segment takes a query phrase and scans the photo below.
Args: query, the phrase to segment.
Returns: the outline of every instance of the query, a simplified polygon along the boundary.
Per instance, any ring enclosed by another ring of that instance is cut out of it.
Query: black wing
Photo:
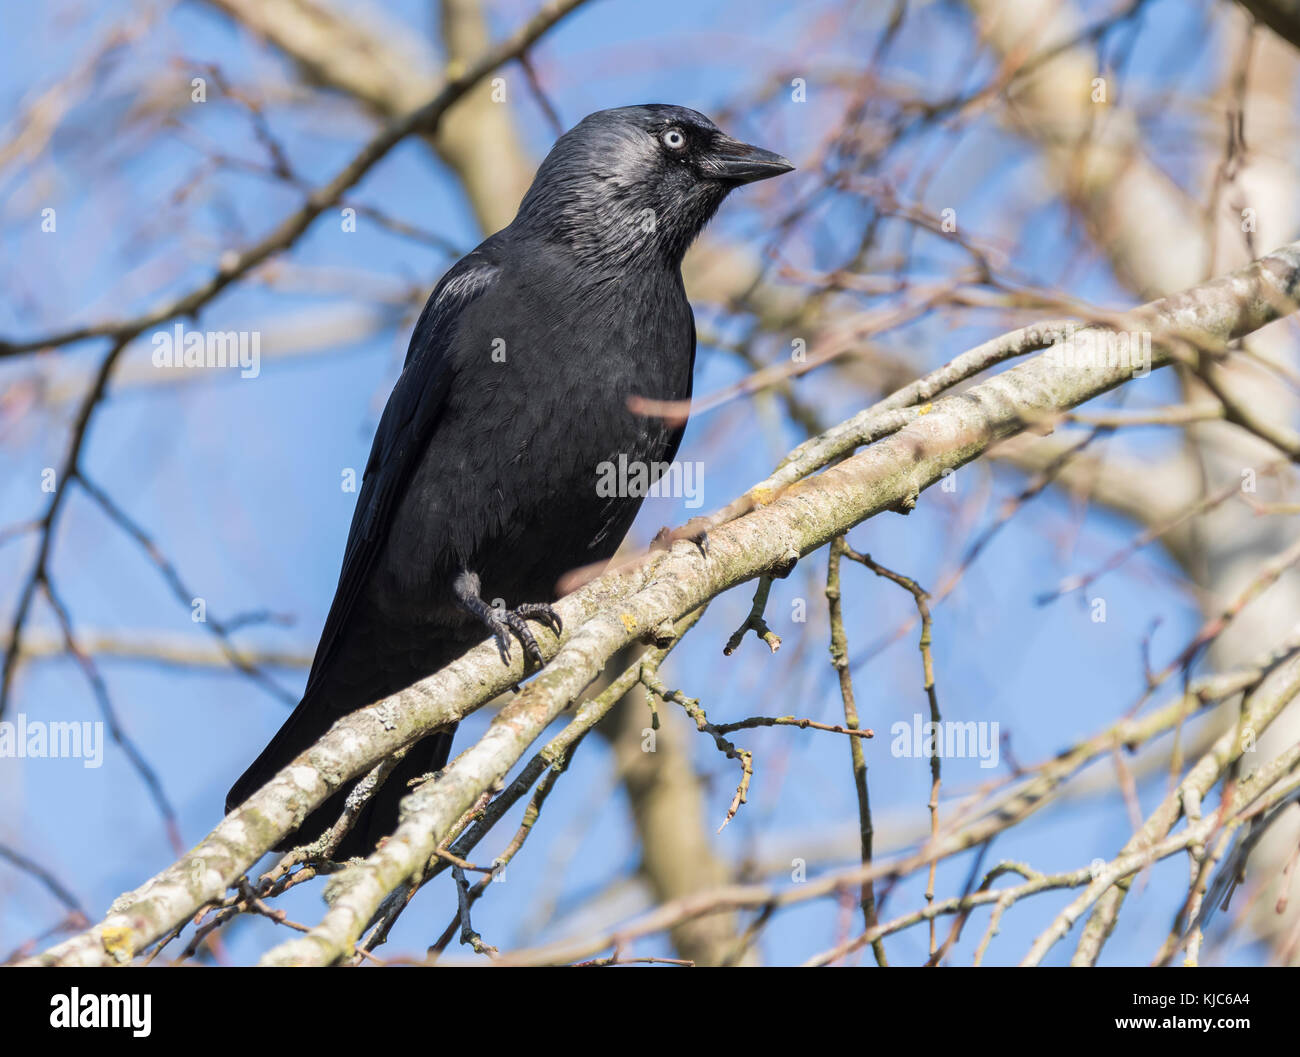
[[[379,423],[365,471],[348,538],[338,585],[316,652],[304,697],[309,697],[327,667],[379,550],[394,506],[400,500],[443,409],[452,375],[449,351],[461,312],[493,285],[501,270],[484,251],[486,244],[464,258],[446,273],[430,296],[414,329],[402,373],[395,385]]]

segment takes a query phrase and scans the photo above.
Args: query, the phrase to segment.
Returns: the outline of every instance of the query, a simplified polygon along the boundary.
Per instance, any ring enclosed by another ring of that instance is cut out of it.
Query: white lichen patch
[[[390,698],[373,707],[372,712],[386,730],[391,730],[396,727],[400,712],[397,700]]]

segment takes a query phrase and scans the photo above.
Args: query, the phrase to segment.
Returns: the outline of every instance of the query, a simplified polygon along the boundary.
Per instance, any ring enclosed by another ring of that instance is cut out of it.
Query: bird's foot
[[[561,634],[563,626],[560,617],[548,603],[523,603],[512,610],[504,609],[500,611],[501,620],[519,640],[525,651],[526,655],[530,657],[540,666],[545,663],[540,647],[527,623],[527,619],[531,618],[545,625],[557,636]],[[501,631],[495,631],[499,643],[508,661],[509,657],[508,641]]]
[[[679,529],[673,530],[666,526],[659,531],[652,541],[650,549],[653,551],[670,549],[672,544],[679,540],[686,540],[694,544],[703,558],[707,559],[709,555],[709,540],[707,527],[697,527],[694,521]]]
[[[477,574],[462,573],[453,586],[460,606],[487,626],[495,639],[504,662],[509,664],[511,656],[510,641],[511,635],[518,639],[526,655],[540,666],[545,663],[540,647],[526,620],[530,618],[542,623],[558,636],[563,630],[562,620],[552,607],[545,603],[525,603],[511,609],[485,602],[479,594],[480,584]]]

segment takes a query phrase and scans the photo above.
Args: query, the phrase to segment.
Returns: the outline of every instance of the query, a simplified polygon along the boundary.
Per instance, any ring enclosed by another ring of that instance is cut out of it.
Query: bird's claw
[[[527,658],[531,658],[540,668],[545,662],[541,649],[526,619],[533,618],[544,624],[558,636],[562,629],[562,621],[550,606],[543,603],[527,603],[510,610],[493,609],[489,625],[505,663],[509,663],[511,659],[510,634],[519,640]]]
[[[534,619],[546,625],[557,637],[562,634],[563,624],[559,614],[547,603],[525,603],[516,607],[514,612],[522,617]]]
[[[685,540],[694,544],[704,559],[709,558],[709,545],[708,530],[704,529],[694,532],[682,530],[674,530],[665,526],[656,535],[652,541],[650,549],[653,551],[670,549],[671,545],[678,540]]]
[[[559,637],[563,627],[561,619],[551,606],[545,603],[524,603],[512,610],[504,608],[503,604],[490,605],[480,597],[481,582],[476,574],[466,571],[456,578],[452,588],[461,607],[488,627],[496,641],[504,663],[509,664],[511,659],[510,638],[511,632],[520,641],[526,656],[533,659],[540,668],[545,662],[540,647],[527,623],[528,617],[543,623]]]

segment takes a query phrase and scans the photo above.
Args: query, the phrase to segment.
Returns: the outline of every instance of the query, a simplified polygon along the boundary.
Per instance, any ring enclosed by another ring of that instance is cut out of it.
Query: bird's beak
[[[725,135],[718,138],[702,166],[709,177],[740,185],[773,177],[793,170],[795,166],[785,158],[773,152],[741,142]]]

